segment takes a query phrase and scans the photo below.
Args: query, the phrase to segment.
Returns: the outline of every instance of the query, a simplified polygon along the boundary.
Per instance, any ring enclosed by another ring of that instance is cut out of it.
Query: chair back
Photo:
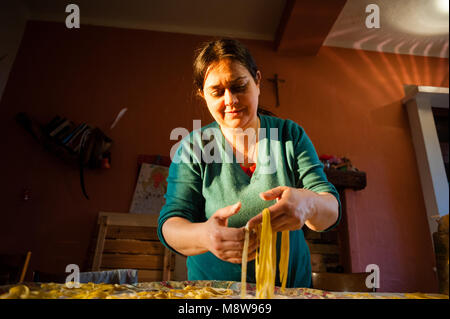
[[[138,282],[170,280],[173,276],[175,261],[175,257],[173,252],[163,246],[157,235],[158,214],[142,214],[120,213],[100,212],[98,218],[98,231],[94,256],[92,266],[92,271],[96,271],[118,269],[138,269]]]

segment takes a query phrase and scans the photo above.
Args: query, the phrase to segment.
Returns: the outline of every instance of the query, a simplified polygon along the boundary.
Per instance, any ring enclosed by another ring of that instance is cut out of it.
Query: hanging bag
[[[93,128],[85,131],[82,138],[79,153],[80,181],[82,191],[85,197],[89,199],[85,188],[84,171],[85,168],[93,169],[104,168],[109,168],[109,164],[111,163],[111,154],[109,150],[112,144],[112,139],[107,136],[98,128]]]

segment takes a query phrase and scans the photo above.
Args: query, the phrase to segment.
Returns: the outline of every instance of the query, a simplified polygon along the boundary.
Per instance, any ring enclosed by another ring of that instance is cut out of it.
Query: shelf
[[[346,188],[357,190],[361,190],[365,188],[367,184],[366,183],[366,173],[359,171],[344,171],[333,169],[324,169],[325,172],[329,181],[338,189],[348,189]]]

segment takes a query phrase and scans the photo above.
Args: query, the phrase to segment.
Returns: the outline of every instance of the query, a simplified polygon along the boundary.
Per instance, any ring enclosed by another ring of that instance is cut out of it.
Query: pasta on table
[[[92,283],[80,284],[80,288],[68,288],[65,284],[53,283],[28,283],[5,286],[0,286],[0,299],[241,299],[241,283],[229,281],[167,281],[165,282],[157,282],[139,283],[135,285],[97,284]],[[334,292],[305,288],[286,288],[284,292],[279,287],[275,287],[273,298],[278,299],[399,299],[448,299],[447,295],[416,293],[397,294],[391,293],[346,293]],[[256,298],[256,284],[246,283],[246,298]]]

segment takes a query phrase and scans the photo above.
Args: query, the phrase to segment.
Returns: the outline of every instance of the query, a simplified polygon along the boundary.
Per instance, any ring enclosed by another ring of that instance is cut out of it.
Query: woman
[[[265,115],[258,108],[261,74],[248,50],[238,40],[222,39],[207,43],[199,50],[194,63],[194,85],[197,92],[204,100],[215,122],[193,132],[181,142],[169,171],[166,203],[160,213],[158,232],[160,240],[173,251],[187,256],[188,280],[221,280],[240,281],[242,253],[244,238],[244,227],[247,223],[252,230],[262,221],[261,210],[269,207],[273,231],[290,230],[290,254],[287,287],[311,287],[310,253],[301,229],[304,224],[314,231],[324,231],[333,228],[340,220],[340,204],[336,189],[327,180],[313,145],[302,128],[294,122]],[[257,246],[256,237],[252,234],[249,247],[248,282],[255,282],[254,261]],[[212,162],[203,156],[211,151],[211,142],[216,153]],[[278,235],[277,248],[279,257],[280,239]],[[208,130],[214,133],[204,138]],[[279,285],[279,276],[277,271],[277,285]]]

